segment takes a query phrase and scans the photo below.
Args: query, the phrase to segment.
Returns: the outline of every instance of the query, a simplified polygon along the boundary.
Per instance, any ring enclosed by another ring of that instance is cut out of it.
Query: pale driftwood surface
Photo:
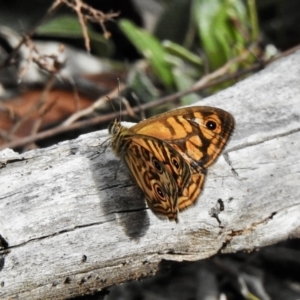
[[[212,97],[206,99],[200,104],[220,107],[232,113],[236,120],[236,130],[224,154],[209,171],[203,193],[195,206],[181,213],[179,224],[158,219],[146,207],[140,192],[122,164],[118,170],[118,160],[109,149],[103,152],[102,144],[108,132],[98,132],[82,136],[75,140],[64,142],[46,149],[31,151],[22,155],[12,154],[5,150],[1,155],[0,228],[0,299],[59,299],[93,292],[124,281],[154,274],[162,260],[197,260],[219,253],[226,253],[257,248],[299,235],[300,225],[300,51],[271,65],[259,73]],[[216,205],[219,198],[223,200],[225,208],[219,215],[221,226],[209,213]]]

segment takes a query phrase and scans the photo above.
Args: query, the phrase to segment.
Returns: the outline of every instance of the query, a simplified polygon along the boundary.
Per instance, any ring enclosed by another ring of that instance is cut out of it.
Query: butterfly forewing
[[[225,146],[227,141],[231,134],[234,126],[234,119],[229,113],[221,109],[211,107],[202,106],[198,107],[190,107],[178,109],[161,115],[155,116],[137,124],[130,129],[139,134],[149,135],[161,139],[170,144],[188,161],[192,168],[200,169],[201,168],[205,169],[213,163]]]

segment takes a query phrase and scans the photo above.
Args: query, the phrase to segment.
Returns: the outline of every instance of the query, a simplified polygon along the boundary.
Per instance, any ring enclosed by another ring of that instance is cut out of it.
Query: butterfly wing
[[[191,167],[196,169],[207,168],[214,162],[225,146],[234,128],[234,120],[231,114],[221,109],[203,106],[197,107],[189,107],[175,110],[161,115],[155,116],[139,123],[130,128],[133,132],[141,134],[153,136],[162,140],[170,144],[190,163]]]
[[[130,147],[136,151],[136,154],[138,154],[136,148],[141,148],[154,156],[157,160],[163,164],[166,169],[174,178],[178,188],[178,193],[181,194],[183,190],[187,185],[190,180],[191,172],[190,168],[188,164],[182,156],[176,149],[164,141],[158,139],[153,137],[139,134],[130,135]],[[145,157],[141,157],[142,160],[147,158]],[[127,128],[128,132],[131,130]],[[136,159],[140,158],[138,155]]]
[[[203,186],[205,179],[205,172],[199,173],[195,172],[191,175],[191,179],[189,183],[180,196],[179,194],[178,201],[178,210],[181,211],[186,208],[192,205],[197,199],[203,188]]]
[[[179,197],[178,204],[180,210],[192,204],[197,198],[202,188],[205,178],[206,170],[216,159],[224,148],[234,128],[234,120],[231,114],[221,109],[203,106],[191,107],[179,109],[160,115],[148,119],[130,128],[134,132],[155,137],[163,140],[177,150],[191,167],[191,181],[184,191],[181,197]]]
[[[177,222],[178,208],[178,188],[175,179],[162,162],[151,152],[145,148],[134,142],[131,142],[126,152],[122,158],[127,166],[136,182],[144,193],[148,205],[154,213],[165,215],[170,219],[175,219]]]
[[[123,126],[116,120],[109,129],[112,136],[112,147],[116,154],[123,159],[135,180],[144,193],[149,207],[156,213],[167,215],[171,219],[177,220],[178,206],[178,195],[182,194],[187,185],[190,181],[191,172],[188,164],[180,154],[171,146],[165,142],[156,138],[135,133]]]

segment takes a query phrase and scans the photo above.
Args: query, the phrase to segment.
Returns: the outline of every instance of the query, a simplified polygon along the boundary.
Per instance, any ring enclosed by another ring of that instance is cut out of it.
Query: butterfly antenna
[[[139,99],[136,94],[137,93],[132,92],[134,93],[131,93],[132,98],[134,99],[139,109],[140,116],[140,120],[146,119],[145,112],[142,108],[141,105],[141,103]]]
[[[120,94],[120,80],[121,79],[117,78],[118,84],[118,91],[119,105],[119,114],[120,112],[119,118],[121,122],[121,115],[122,107],[122,103],[121,99],[122,101]]]
[[[120,83],[119,78],[117,78],[118,82],[117,90],[118,94],[118,99],[120,99],[119,104],[120,102],[119,114],[119,118],[117,119],[120,119],[121,115],[121,105],[120,90]],[[110,99],[110,101],[111,106],[113,110],[117,115],[118,111],[116,109],[112,100],[109,96],[106,96],[109,101]]]

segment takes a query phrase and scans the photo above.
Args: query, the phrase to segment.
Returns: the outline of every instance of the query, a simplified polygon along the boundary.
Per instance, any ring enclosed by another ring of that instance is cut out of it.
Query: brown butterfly
[[[165,215],[171,220],[178,221],[178,212],[193,204],[202,190],[207,168],[215,161],[225,146],[234,128],[234,120],[231,114],[221,109],[202,106],[177,109],[145,120],[130,128],[125,127],[116,119],[109,128],[112,139],[111,145],[116,155],[122,158],[139,186],[145,194],[148,205],[154,213]]]

